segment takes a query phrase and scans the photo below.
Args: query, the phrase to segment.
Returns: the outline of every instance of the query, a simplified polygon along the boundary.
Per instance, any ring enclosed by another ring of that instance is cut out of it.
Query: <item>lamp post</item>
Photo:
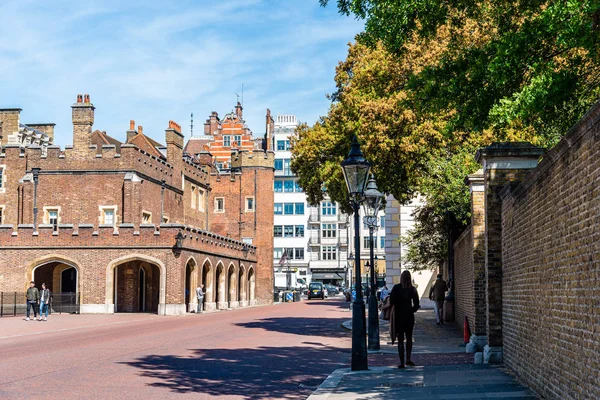
[[[356,299],[352,305],[352,345],[351,370],[368,370],[366,335],[365,304],[362,292],[360,258],[360,218],[359,213],[360,205],[363,200],[363,195],[370,168],[370,164],[364,157],[356,136],[353,136],[350,152],[347,157],[341,164],[349,195],[349,199],[354,212],[355,240],[355,252],[357,260],[355,260],[356,270]]]
[[[370,259],[370,281],[371,287],[368,305],[369,309],[368,326],[368,349],[375,350],[380,349],[378,312],[378,303],[376,295],[375,263],[374,254],[374,232],[378,225],[378,213],[382,205],[384,195],[377,189],[375,178],[371,175],[364,193],[365,201],[363,204],[364,212],[364,221],[369,229]]]

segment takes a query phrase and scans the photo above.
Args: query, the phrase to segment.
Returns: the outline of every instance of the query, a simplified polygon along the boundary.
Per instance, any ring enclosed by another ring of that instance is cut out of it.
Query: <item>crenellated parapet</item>
[[[233,169],[238,168],[253,167],[274,168],[275,153],[272,151],[268,151],[257,149],[251,151],[243,150],[232,152],[231,157],[231,168]]]
[[[117,226],[97,224],[60,224],[56,227],[49,224],[39,224],[36,230],[32,224],[20,224],[16,228],[12,225],[0,225],[0,249],[5,248],[86,248],[90,249],[140,247],[170,249],[176,252],[176,237],[180,231],[183,237],[181,250],[185,249],[212,254],[219,254],[228,257],[256,261],[256,247],[234,239],[190,226],[179,224],[162,224],[158,225],[150,224],[121,224]]]

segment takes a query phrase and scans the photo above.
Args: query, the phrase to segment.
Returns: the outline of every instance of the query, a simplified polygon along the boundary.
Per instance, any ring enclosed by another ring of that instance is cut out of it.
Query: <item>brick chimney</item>
[[[267,151],[272,149],[272,137],[274,129],[274,119],[272,118],[270,109],[267,109],[266,120],[266,125],[265,136],[263,140],[263,144],[262,148]]]
[[[0,123],[2,126],[2,138],[0,138],[0,144],[6,144],[8,140],[8,136],[18,132],[19,128],[20,118],[20,112],[23,110],[19,108],[7,108],[3,109],[0,109]]]
[[[73,152],[76,154],[87,154],[91,141],[92,128],[94,121],[94,112],[95,108],[91,102],[89,94],[82,95],[78,93],[77,102],[72,105],[73,140]]]
[[[181,132],[181,126],[175,122],[171,120],[169,122],[169,126],[165,133],[167,148],[167,161],[172,164],[181,162],[183,155],[183,151],[184,137]]]
[[[241,121],[243,113],[243,108],[240,102],[238,101],[236,106],[235,107],[235,113]]]
[[[129,128],[126,132],[126,142],[129,143],[132,138],[138,133],[135,128],[135,120],[130,120],[130,124]]]

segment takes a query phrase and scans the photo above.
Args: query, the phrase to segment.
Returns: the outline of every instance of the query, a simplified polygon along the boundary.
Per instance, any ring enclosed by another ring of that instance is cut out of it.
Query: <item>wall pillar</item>
[[[484,175],[483,169],[479,169],[476,173],[470,175],[465,179],[465,183],[469,186],[471,207],[471,231],[473,247],[472,261],[473,269],[473,292],[475,317],[474,321],[469,321],[472,333],[469,344],[467,346],[467,352],[482,351],[487,342],[487,306],[486,283],[485,262],[486,258],[485,245],[485,215],[484,200],[485,196]]]
[[[485,275],[486,307],[486,326],[487,344],[484,349],[484,362],[502,362],[502,219],[502,202],[499,192],[508,184],[516,184],[522,181],[529,171],[537,166],[538,160],[544,154],[544,150],[527,142],[516,142],[512,143],[495,143],[477,151],[476,160],[483,165],[484,182],[485,236]]]

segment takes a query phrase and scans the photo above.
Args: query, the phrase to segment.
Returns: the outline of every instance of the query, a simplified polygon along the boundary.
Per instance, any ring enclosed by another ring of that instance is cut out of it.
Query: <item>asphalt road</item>
[[[350,317],[346,303],[340,299],[316,300],[182,317],[169,317],[150,315],[81,316],[73,315],[51,316],[48,322],[26,322],[17,317],[0,319],[0,398],[72,399],[76,398],[111,399],[162,399],[167,398],[222,399],[305,399],[335,369],[348,366],[350,355],[350,334],[339,326]]]

